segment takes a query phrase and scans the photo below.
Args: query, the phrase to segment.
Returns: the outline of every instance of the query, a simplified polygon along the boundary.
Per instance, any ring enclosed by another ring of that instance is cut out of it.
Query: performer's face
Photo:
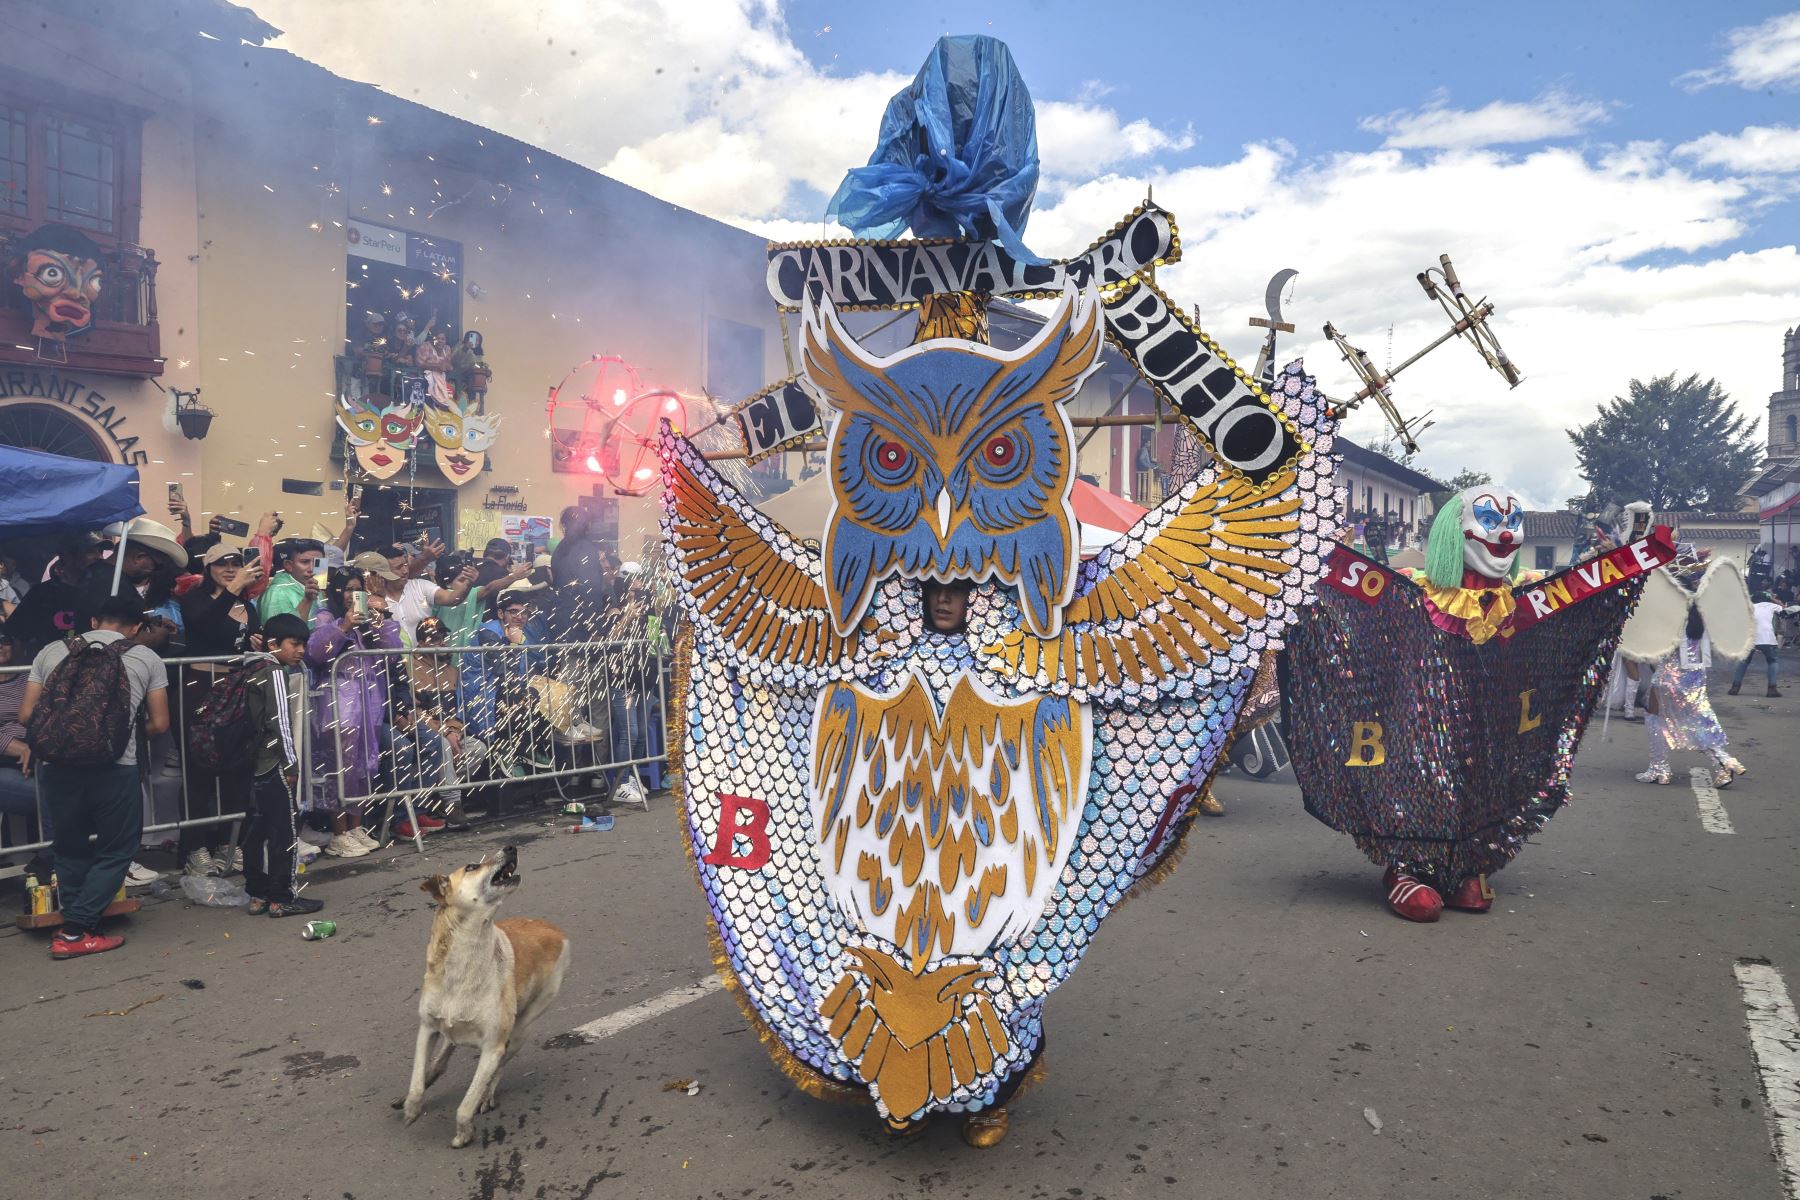
[[[1488,578],[1503,579],[1510,575],[1523,539],[1524,507],[1519,497],[1503,491],[1477,488],[1464,493],[1463,527],[1465,567]]]
[[[964,629],[969,606],[970,589],[968,584],[946,584],[928,582],[921,586],[925,620],[928,627],[937,632],[953,633]]]

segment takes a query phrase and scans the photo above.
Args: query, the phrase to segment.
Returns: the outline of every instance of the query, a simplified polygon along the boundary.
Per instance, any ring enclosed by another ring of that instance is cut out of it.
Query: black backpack
[[[250,690],[266,663],[254,661],[215,678],[205,703],[188,724],[187,745],[190,765],[202,772],[215,775],[247,769],[254,763],[253,726],[247,703]]]
[[[112,766],[124,754],[135,733],[135,710],[131,700],[131,684],[123,659],[136,643],[123,637],[102,645],[79,637],[68,640],[69,655],[49,674],[27,727],[27,739],[34,756],[50,763],[74,767]]]

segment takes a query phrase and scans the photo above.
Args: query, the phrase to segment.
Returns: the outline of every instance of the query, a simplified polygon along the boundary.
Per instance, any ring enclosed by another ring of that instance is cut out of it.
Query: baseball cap
[[[216,544],[206,551],[202,559],[202,564],[209,567],[229,557],[243,561],[246,557],[243,547]]]
[[[397,581],[401,577],[391,569],[388,558],[376,551],[363,551],[350,560],[348,564],[351,568],[378,576],[389,581]]]

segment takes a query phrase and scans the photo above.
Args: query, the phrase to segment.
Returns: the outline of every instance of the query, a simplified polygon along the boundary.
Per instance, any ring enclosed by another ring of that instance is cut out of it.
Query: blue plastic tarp
[[[137,517],[145,512],[140,502],[138,468],[90,461],[11,447],[0,447],[0,539],[93,529]]]
[[[851,169],[826,209],[860,238],[892,239],[908,228],[918,237],[963,237],[997,241],[1020,262],[1042,262],[1021,243],[1039,177],[1034,107],[1007,45],[985,34],[942,37],[912,83],[891,98],[883,117],[877,147],[866,166]]]

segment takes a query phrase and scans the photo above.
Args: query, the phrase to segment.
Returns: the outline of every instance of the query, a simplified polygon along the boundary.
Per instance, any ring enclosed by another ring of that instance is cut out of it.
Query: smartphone
[[[349,503],[360,510],[363,491],[363,486],[360,484],[351,484],[349,490]]]
[[[366,592],[358,590],[350,594],[353,615],[359,618],[366,618],[369,614],[369,597]]]
[[[233,518],[220,516],[214,519],[220,532],[236,537],[246,536],[249,532],[249,526],[247,522]]]
[[[167,487],[169,505],[175,506],[184,504],[183,485],[179,482],[168,482]]]

